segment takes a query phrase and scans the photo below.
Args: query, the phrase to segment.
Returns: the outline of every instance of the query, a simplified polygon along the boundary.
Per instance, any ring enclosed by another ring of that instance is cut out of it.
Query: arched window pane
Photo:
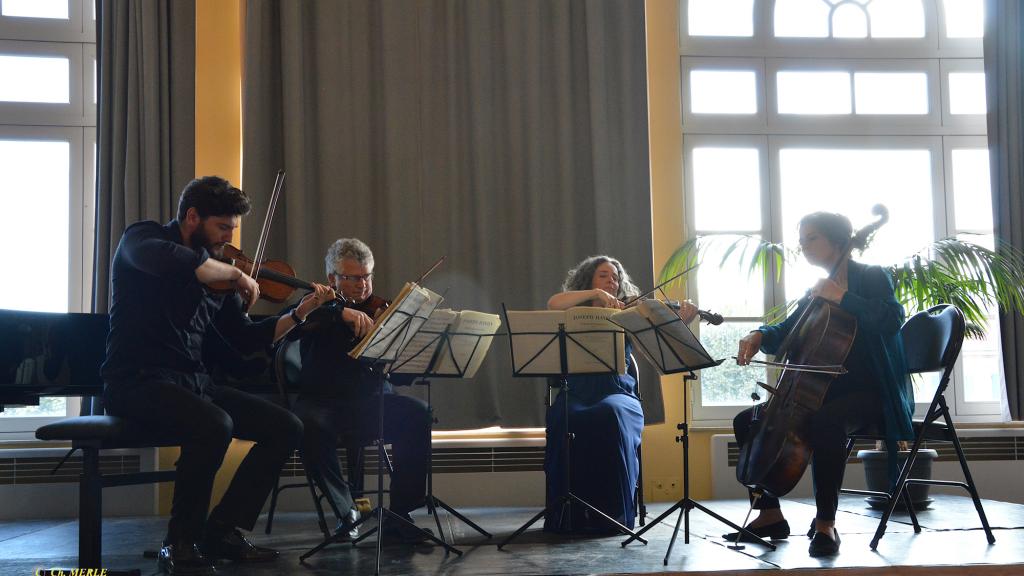
[[[779,71],[777,75],[777,90],[778,114],[851,114],[850,74],[845,72],[790,71]]]
[[[793,37],[824,38],[829,36],[829,20],[830,8],[827,3],[822,0],[777,0],[774,12],[774,36],[779,37]]]
[[[982,38],[984,31],[984,0],[943,0],[946,35],[950,38]]]
[[[949,90],[950,114],[985,114],[987,109],[986,100],[985,77],[983,72],[957,72],[949,74]]]
[[[871,37],[876,38],[923,38],[925,34],[925,21],[924,10],[921,0],[876,0],[867,6],[871,24]]]
[[[855,109],[857,114],[927,114],[929,110],[927,74],[923,73],[890,73],[854,73],[855,99]]]
[[[757,114],[756,76],[755,72],[742,70],[691,70],[690,75],[690,108],[692,113]]]
[[[63,103],[70,103],[70,61],[66,58],[11,55],[0,55],[0,77],[5,80],[0,86],[0,101],[13,102]]]
[[[69,0],[3,0],[0,4],[0,15],[12,17],[24,17],[58,19],[69,19]]]
[[[868,34],[868,27],[867,14],[861,7],[850,4],[844,4],[837,7],[833,14],[833,36],[839,38],[866,38]]]
[[[688,28],[687,33],[691,36],[714,36],[747,37],[753,36],[753,0],[689,0],[688,5]]]

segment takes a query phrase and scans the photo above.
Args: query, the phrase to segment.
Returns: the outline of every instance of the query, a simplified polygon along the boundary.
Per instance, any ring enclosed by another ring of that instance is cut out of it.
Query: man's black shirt
[[[138,222],[127,228],[116,250],[111,270],[111,287],[110,331],[107,341],[107,355],[101,371],[106,382],[118,382],[133,378],[141,369],[165,369],[186,374],[206,372],[201,357],[202,342],[207,329],[215,329],[241,353],[253,352],[272,343],[277,317],[271,317],[259,322],[248,320],[243,301],[236,293],[215,294],[196,278],[194,271],[210,257],[205,248],[192,249],[183,244],[178,220],[173,220],[164,225],[151,221]]]

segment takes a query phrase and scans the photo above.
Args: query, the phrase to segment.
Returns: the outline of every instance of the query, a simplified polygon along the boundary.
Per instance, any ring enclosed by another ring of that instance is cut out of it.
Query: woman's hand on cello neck
[[[836,282],[830,279],[825,278],[818,281],[809,291],[809,295],[813,297],[819,297],[837,304],[841,302],[847,290]]]

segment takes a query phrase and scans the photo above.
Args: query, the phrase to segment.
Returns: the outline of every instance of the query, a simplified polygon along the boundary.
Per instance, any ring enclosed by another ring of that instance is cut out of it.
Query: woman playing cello
[[[809,552],[812,557],[838,554],[840,537],[835,528],[835,519],[847,455],[846,443],[848,434],[865,429],[883,429],[891,451],[897,441],[913,438],[911,419],[914,404],[905,369],[905,360],[899,330],[904,320],[904,308],[895,298],[890,276],[883,268],[850,260],[851,248],[863,249],[867,235],[853,236],[850,219],[838,214],[815,212],[800,220],[799,242],[807,262],[832,272],[830,277],[817,282],[808,294],[833,302],[856,319],[856,334],[844,365],[846,372],[832,381],[821,407],[810,419],[808,436],[813,455],[811,464],[817,513],[814,521]],[[762,326],[739,341],[737,364],[746,365],[759,350],[767,354],[775,354],[812,298],[805,298],[795,312],[779,324]],[[781,539],[789,536],[790,528],[780,508],[778,499],[767,494],[754,501],[759,514],[747,527],[750,531],[762,537]],[[733,421],[737,441],[742,447],[750,437],[754,407],[740,413]],[[734,533],[723,537],[735,539]]]

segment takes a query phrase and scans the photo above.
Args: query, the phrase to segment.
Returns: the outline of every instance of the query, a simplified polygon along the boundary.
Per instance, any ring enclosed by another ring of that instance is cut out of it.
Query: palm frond
[[[998,241],[996,251],[964,238],[945,238],[932,243],[900,262],[889,267],[893,280],[896,299],[907,308],[908,315],[941,303],[953,304],[962,310],[968,323],[967,336],[973,338],[983,338],[991,307],[997,306],[1003,310],[1024,314],[1024,251]],[[702,236],[689,240],[677,249],[662,268],[659,283],[691,267],[701,265],[710,254],[722,255],[709,263],[726,270],[732,267],[749,277],[760,271],[765,282],[778,281],[786,264],[794,262],[800,253],[781,244],[764,241],[759,236],[724,234]],[[780,320],[791,313],[796,303],[795,299],[766,311],[766,321],[773,322]]]

